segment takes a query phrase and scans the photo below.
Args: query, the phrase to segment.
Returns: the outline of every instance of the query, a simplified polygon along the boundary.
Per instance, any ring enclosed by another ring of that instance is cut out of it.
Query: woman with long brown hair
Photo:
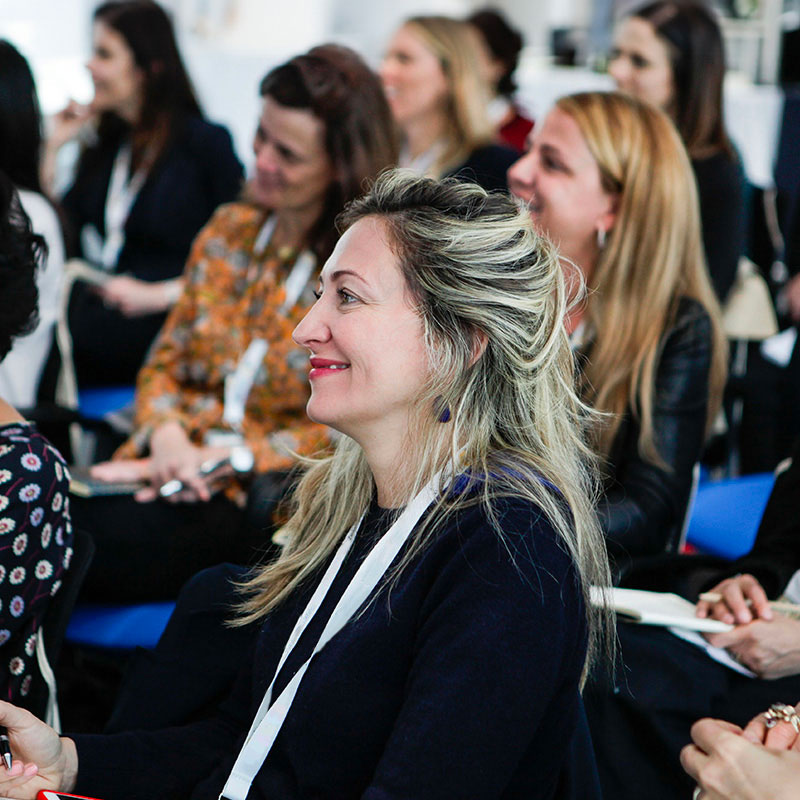
[[[61,202],[73,236],[72,252],[97,268],[106,279],[99,288],[81,280],[75,284],[69,304],[69,326],[73,341],[73,356],[79,385],[132,384],[150,346],[181,290],[181,274],[194,237],[220,204],[233,200],[241,189],[242,171],[228,130],[205,119],[181,58],[170,18],[162,7],[151,0],[112,0],[98,6],[92,18],[92,56],[87,64],[94,86],[94,97],[87,107],[72,103],[56,116],[44,152],[45,183],[51,182],[57,151],[67,142],[78,137],[84,144],[72,182]]]
[[[744,251],[746,228],[745,178],[739,158],[725,130],[723,110],[723,85],[725,73],[725,58],[723,37],[713,12],[706,4],[690,0],[655,0],[637,8],[621,21],[616,30],[609,70],[619,89],[663,109],[674,122],[687,149],[698,186],[702,238],[710,275],[718,300],[724,302],[735,279],[739,259]]]
[[[725,339],[719,323],[719,308],[707,276],[700,238],[698,202],[692,171],[680,138],[666,115],[650,105],[618,93],[585,93],[562,98],[534,134],[531,150],[508,173],[513,192],[527,201],[537,225],[559,246],[567,271],[578,270],[588,286],[588,296],[567,322],[580,357],[582,394],[588,403],[608,415],[595,436],[596,451],[605,459],[607,477],[599,512],[610,552],[621,570],[630,557],[659,553],[675,544],[686,512],[693,472],[711,422],[719,407],[725,376]]]

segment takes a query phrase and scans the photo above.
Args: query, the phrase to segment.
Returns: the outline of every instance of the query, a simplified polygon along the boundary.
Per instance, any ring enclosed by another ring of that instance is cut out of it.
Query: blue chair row
[[[130,605],[111,605],[79,604],[73,611],[66,633],[66,640],[73,644],[107,649],[130,650],[140,647],[151,649],[156,645],[175,606],[174,601]]]

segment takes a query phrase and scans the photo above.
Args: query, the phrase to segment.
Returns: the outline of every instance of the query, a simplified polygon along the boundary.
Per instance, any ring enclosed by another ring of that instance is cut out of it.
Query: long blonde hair
[[[624,413],[630,408],[640,424],[639,449],[643,456],[655,463],[661,463],[655,442],[653,423],[655,375],[665,335],[674,323],[681,298],[697,300],[709,315],[712,333],[712,349],[707,420],[709,427],[719,409],[726,376],[727,344],[721,324],[721,313],[709,279],[701,242],[699,207],[694,176],[682,141],[666,114],[650,105],[620,93],[589,92],[558,99],[556,107],[571,117],[577,124],[599,168],[603,188],[618,199],[616,220],[589,280],[590,292],[586,314],[594,338],[584,372],[584,397],[595,409],[613,414],[597,434],[598,452],[607,457]]]
[[[415,16],[407,20],[403,27],[413,30],[438,59],[449,88],[445,112],[447,137],[444,150],[433,167],[438,177],[463,164],[474,150],[491,142],[493,137],[493,128],[488,116],[487,106],[489,98],[488,88],[481,76],[476,54],[479,44],[476,31],[466,22],[442,16]]]
[[[393,580],[420,551],[450,515],[471,504],[480,503],[496,526],[495,501],[500,497],[520,497],[539,505],[575,562],[585,594],[590,637],[589,662],[604,634],[612,635],[605,613],[588,603],[588,586],[609,584],[609,569],[604,543],[592,508],[595,494],[594,458],[583,437],[586,420],[592,415],[574,389],[574,362],[563,324],[568,295],[556,250],[534,231],[527,209],[517,200],[452,180],[437,182],[396,169],[379,177],[369,194],[350,205],[341,219],[344,228],[367,216],[380,219],[422,320],[431,376],[416,409],[413,441],[404,462],[415,465],[404,489],[409,500],[438,470],[448,466],[471,482],[470,491],[443,492],[426,524],[419,525],[402,563],[387,580]],[[374,490],[373,479],[360,446],[343,436],[331,456],[310,463],[293,496],[294,513],[286,526],[289,541],[279,559],[263,568],[245,587],[249,596],[242,606],[243,622],[263,617],[318,571],[370,503]],[[450,419],[441,422],[444,408]]]

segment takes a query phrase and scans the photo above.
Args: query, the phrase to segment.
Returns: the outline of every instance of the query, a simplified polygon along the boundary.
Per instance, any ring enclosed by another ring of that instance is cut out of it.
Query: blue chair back
[[[744,476],[715,482],[703,483],[699,486],[690,518],[686,537],[687,543],[706,553],[732,560],[747,554],[752,548],[760,522],[776,477],[771,472]]]
[[[175,606],[175,602],[159,602],[134,605],[115,605],[81,604],[74,609],[66,632],[66,638],[69,643],[104,649],[131,650],[140,647],[148,649],[155,647]]]

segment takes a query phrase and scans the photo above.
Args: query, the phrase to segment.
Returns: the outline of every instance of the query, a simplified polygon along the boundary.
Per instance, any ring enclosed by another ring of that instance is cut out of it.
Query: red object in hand
[[[98,798],[94,798],[65,793],[49,790],[40,790],[37,795],[37,800],[99,800]]]

